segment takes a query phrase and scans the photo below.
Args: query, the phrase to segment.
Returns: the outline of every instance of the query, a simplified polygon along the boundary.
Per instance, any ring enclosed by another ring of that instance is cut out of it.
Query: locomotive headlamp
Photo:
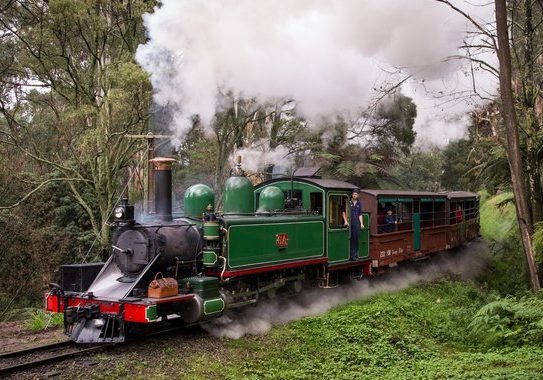
[[[134,206],[130,205],[127,198],[123,198],[119,204],[114,210],[114,214],[115,222],[120,223],[134,223]]]
[[[114,211],[114,215],[116,219],[122,219],[122,218],[124,215],[125,211],[123,207],[117,207]]]

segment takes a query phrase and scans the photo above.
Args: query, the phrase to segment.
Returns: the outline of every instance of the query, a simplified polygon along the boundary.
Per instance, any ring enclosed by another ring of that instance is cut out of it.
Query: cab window
[[[347,212],[348,197],[344,195],[331,195],[329,199],[329,228],[343,228],[344,226],[343,216],[343,212]]]
[[[321,192],[311,192],[310,194],[311,212],[315,214],[321,215],[322,213],[323,207],[322,201],[323,197]]]

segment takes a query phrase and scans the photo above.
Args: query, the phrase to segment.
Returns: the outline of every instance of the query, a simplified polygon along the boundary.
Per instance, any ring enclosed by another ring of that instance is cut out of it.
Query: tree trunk
[[[512,77],[511,61],[507,20],[506,0],[495,0],[498,43],[498,56],[500,67],[500,92],[502,104],[502,110],[505,123],[507,142],[507,153],[510,170],[515,201],[517,219],[519,226],[523,247],[529,271],[532,289],[536,291],[540,289],[540,285],[534,258],[534,250],[532,242],[533,225],[531,218],[526,195],[527,191],[523,176],[523,171],[518,128],[518,123],[515,111],[511,81]]]

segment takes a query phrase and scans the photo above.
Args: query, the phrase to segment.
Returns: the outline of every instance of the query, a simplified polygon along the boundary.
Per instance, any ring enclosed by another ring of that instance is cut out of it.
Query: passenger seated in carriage
[[[395,214],[394,216],[392,209],[389,209],[386,214],[384,218],[384,221],[383,232],[387,233],[396,231],[397,219]]]

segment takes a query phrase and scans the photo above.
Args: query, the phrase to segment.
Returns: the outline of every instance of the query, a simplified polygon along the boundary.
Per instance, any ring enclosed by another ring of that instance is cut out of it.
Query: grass
[[[285,326],[275,328],[266,337],[250,337],[228,341],[228,360],[222,363],[215,361],[200,352],[188,359],[189,367],[185,373],[186,379],[213,378],[240,379],[342,379],[365,378],[394,379],[472,378],[499,379],[541,379],[543,347],[533,346],[487,350],[471,337],[467,327],[478,309],[487,302],[487,296],[471,284],[443,281],[435,284],[423,284],[395,293],[380,294],[368,300],[355,302],[339,307],[324,315],[300,320]]]
[[[101,363],[91,369],[85,368],[90,378],[103,379],[145,378],[164,379],[359,379],[366,378],[391,379],[541,379],[543,372],[543,348],[541,344],[528,339],[513,345],[490,347],[481,338],[480,334],[474,335],[469,326],[477,312],[493,298],[475,284],[444,279],[433,283],[424,283],[396,292],[377,294],[370,298],[342,305],[321,316],[307,317],[283,326],[276,326],[268,334],[260,336],[248,336],[235,340],[205,336],[183,340],[170,338],[144,344],[138,349],[129,350],[99,359]],[[81,367],[63,373],[68,379],[81,372]]]
[[[59,313],[50,313],[40,309],[35,309],[30,312],[29,318],[24,321],[24,325],[27,329],[38,332],[53,327],[58,327],[63,326],[63,314]]]

